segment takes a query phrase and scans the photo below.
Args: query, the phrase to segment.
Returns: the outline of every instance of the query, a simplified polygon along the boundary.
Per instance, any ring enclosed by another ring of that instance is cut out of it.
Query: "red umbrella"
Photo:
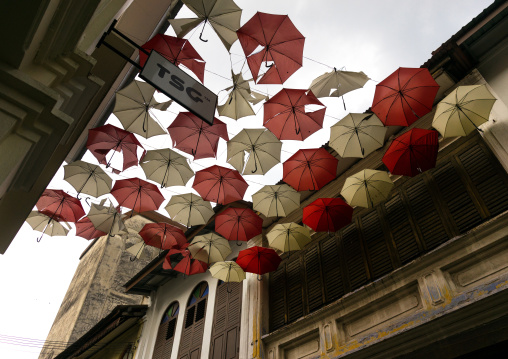
[[[86,216],[80,201],[61,190],[46,189],[41,196],[36,204],[37,209],[47,215],[51,218],[59,221],[72,222],[77,222],[81,217]]]
[[[90,129],[89,132],[86,146],[101,164],[105,164],[107,168],[110,167],[112,158],[116,152],[123,152],[123,166],[122,171],[130,167],[138,165],[139,162],[137,154],[138,147],[144,150],[140,158],[142,158],[146,152],[135,136],[131,132],[121,129],[109,124],[92,129]],[[106,155],[113,150],[113,153],[108,161]],[[114,169],[114,172],[119,173],[120,169]]]
[[[158,209],[164,200],[163,196],[158,189],[156,185],[140,179],[138,178],[129,178],[131,179],[117,180],[111,191],[112,194],[121,206],[129,208],[139,213]]]
[[[338,160],[322,147],[318,149],[301,149],[283,163],[283,181],[291,186],[298,191],[311,190],[318,190],[331,181],[335,179],[337,170]]]
[[[227,204],[242,199],[248,186],[247,182],[243,178],[238,171],[215,165],[196,172],[194,180],[193,187],[201,196],[205,200],[221,204]]]
[[[195,115],[189,112],[180,112],[168,128],[168,131],[173,141],[173,146],[178,149],[189,154],[193,155],[195,159],[207,158],[216,156],[219,137],[227,141],[229,140],[227,129],[227,125],[215,117],[212,126],[200,119]]]
[[[173,248],[180,248],[186,244],[188,244],[184,233],[181,229],[166,223],[147,223],[141,230],[139,234],[143,239],[146,244],[163,250],[167,250]]]
[[[96,229],[93,224],[88,217],[84,217],[77,222],[76,223],[76,235],[86,239],[89,240],[97,238],[106,235],[107,233]]]
[[[273,249],[255,246],[250,248],[240,251],[238,256],[236,260],[237,264],[246,272],[257,274],[259,276],[269,272],[275,271],[278,267],[281,261],[280,256]]]
[[[262,225],[263,221],[253,210],[246,208],[236,208],[230,207],[215,217],[215,231],[231,241],[235,240],[238,241],[246,241],[262,233]]]
[[[185,275],[191,275],[200,273],[204,273],[208,268],[208,264],[192,258],[189,250],[185,250],[181,252],[183,258],[173,267],[171,267],[170,254],[167,255],[165,261],[163,265],[163,269],[172,269],[179,272],[183,273]]]
[[[254,80],[261,84],[281,84],[287,80],[290,76],[302,66],[303,50],[305,38],[296,28],[287,15],[276,15],[257,12],[254,16],[237,31],[238,38],[247,59],[247,62]],[[268,70],[258,82],[260,69],[263,61]],[[264,47],[259,51],[259,46]]]
[[[353,208],[341,199],[339,198],[320,198],[303,208],[303,217],[302,222],[311,228],[316,232],[335,232],[348,224],[352,221]]]
[[[141,47],[149,52],[152,50],[156,51],[171,62],[176,66],[183,65],[193,72],[202,83],[204,79],[205,62],[193,47],[188,40],[161,34],[156,34],[154,37],[144,44]],[[140,65],[143,66],[148,57],[143,51],[139,51],[139,55]]]
[[[326,108],[314,95],[311,91],[307,90],[291,89],[283,89],[264,103],[264,116],[263,125],[271,131],[279,140],[303,140],[315,132],[322,128]],[[307,111],[306,105],[318,105],[324,107],[315,111]]]
[[[378,84],[377,83],[373,103],[371,109],[379,118],[385,126],[409,126],[419,118],[428,113],[432,110],[432,106],[439,87],[439,86],[426,68],[400,68]]]
[[[412,177],[418,174],[435,167],[437,158],[439,145],[438,138],[438,132],[434,130],[429,130],[414,128],[395,138],[387,150],[382,160],[392,174],[408,176]]]

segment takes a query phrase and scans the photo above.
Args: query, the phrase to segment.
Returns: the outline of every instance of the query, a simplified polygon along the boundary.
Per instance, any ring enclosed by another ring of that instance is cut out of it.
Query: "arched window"
[[[175,332],[179,310],[179,305],[177,302],[173,302],[173,303],[169,305],[164,314],[160,323],[155,345],[154,351],[152,359],[157,359],[170,358],[172,350],[174,339]]]
[[[202,282],[194,289],[188,301],[185,317],[184,327],[178,355],[178,359],[196,358],[200,358],[203,338],[204,326],[206,311],[207,297],[209,290],[207,282]]]

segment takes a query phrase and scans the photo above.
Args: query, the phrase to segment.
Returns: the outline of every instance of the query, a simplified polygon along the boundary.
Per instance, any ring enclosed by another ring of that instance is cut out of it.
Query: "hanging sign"
[[[217,100],[217,95],[212,92],[192,77],[186,73],[155,51],[152,50],[139,76],[148,83],[203,120],[211,125],[213,122]]]

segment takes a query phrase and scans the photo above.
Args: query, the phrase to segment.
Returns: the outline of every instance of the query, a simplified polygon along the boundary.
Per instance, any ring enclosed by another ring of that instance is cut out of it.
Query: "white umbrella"
[[[93,224],[95,228],[103,232],[108,233],[108,237],[128,233],[127,229],[122,219],[121,220],[121,215],[111,203],[109,207],[103,205],[106,200],[102,200],[99,204],[92,203],[90,210],[87,216]]]
[[[346,178],[341,194],[349,205],[370,208],[383,201],[387,200],[394,185],[389,176],[388,172],[369,169],[366,169]]]
[[[161,184],[161,188],[173,186],[185,186],[191,177],[194,176],[194,172],[189,165],[185,157],[168,148],[169,149],[149,150],[140,162],[140,164],[147,178],[160,184]]]
[[[300,250],[311,241],[310,232],[308,228],[294,223],[284,223],[276,225],[266,234],[270,247],[278,249],[283,252],[287,252],[291,251]]]
[[[49,236],[66,236],[70,229],[65,228],[63,225],[54,218],[50,217],[45,214],[38,211],[32,211],[29,215],[26,221],[33,229]],[[38,240],[39,242],[42,237],[42,235]]]
[[[111,191],[112,183],[112,179],[104,172],[100,166],[88,163],[88,162],[78,160],[64,166],[64,179],[78,191],[78,197],[80,193],[88,194],[94,197],[98,197],[108,193]]]
[[[209,264],[215,262],[219,262],[224,261],[231,252],[229,241],[217,234],[213,233],[208,233],[208,234],[197,236],[193,239],[187,249],[189,250],[193,258]]]
[[[252,195],[253,205],[253,209],[260,212],[267,217],[284,217],[300,207],[300,193],[288,185],[284,184],[282,185],[267,185],[263,187],[258,191]]]
[[[215,214],[211,206],[210,202],[204,200],[199,196],[192,193],[177,195],[173,195],[165,208],[173,220],[189,227],[202,224],[206,224],[210,218]]]

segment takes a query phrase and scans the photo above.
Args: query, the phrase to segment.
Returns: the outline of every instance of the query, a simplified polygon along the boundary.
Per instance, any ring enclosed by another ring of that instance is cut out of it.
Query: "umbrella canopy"
[[[496,99],[490,92],[485,85],[475,85],[473,86],[459,86],[441,101],[437,106],[432,125],[444,137],[466,136],[482,124],[488,121],[490,113]]]
[[[99,230],[112,236],[117,235],[124,234],[128,233],[126,226],[122,220],[121,215],[113,205],[104,206],[105,199],[98,204],[92,203],[90,210],[87,216],[97,230]]]
[[[371,109],[386,126],[409,126],[419,118],[430,112],[436,95],[440,87],[426,68],[400,68],[378,84],[377,84]]]
[[[219,138],[222,138],[227,141],[229,140],[226,124],[214,117],[213,125],[210,125],[199,118],[195,115],[189,112],[180,112],[168,128],[168,130],[173,142],[173,147],[194,156],[195,159],[216,157]]]
[[[168,148],[169,149],[149,150],[140,162],[140,165],[144,172],[147,178],[160,184],[161,184],[161,188],[173,186],[185,186],[192,176],[194,176],[194,172],[189,165],[185,157]]]
[[[309,229],[294,223],[282,223],[274,226],[266,235],[270,246],[284,252],[288,252],[302,249],[311,241]]]
[[[335,232],[352,222],[353,208],[339,198],[320,198],[303,208],[303,215],[302,222],[311,228],[316,232]]]
[[[366,169],[346,178],[341,194],[349,205],[370,208],[379,203],[387,199],[394,185],[387,172],[374,170],[370,169]]]
[[[95,228],[94,225],[90,219],[86,216],[76,222],[76,235],[86,239],[89,240],[97,238],[102,236],[107,235],[107,232],[104,232]]]
[[[322,103],[317,99],[311,91],[294,89],[283,89],[275,95],[264,104],[264,114],[263,125],[271,131],[278,138],[282,140],[298,140],[303,141],[312,134],[322,128],[326,109]],[[309,110],[307,105],[315,105],[323,107],[316,110]]]
[[[238,241],[247,241],[262,233],[262,227],[263,221],[253,210],[246,208],[235,208],[231,207],[216,216],[215,221],[215,231],[231,241],[235,240]]]
[[[188,227],[196,225],[206,224],[210,218],[215,214],[211,206],[210,202],[205,201],[199,196],[192,193],[187,193],[189,194],[175,195],[171,197],[165,209],[174,221],[181,223]]]
[[[255,113],[250,104],[254,105],[264,100],[267,100],[267,96],[250,89],[249,80],[244,80],[242,74],[243,73],[235,74],[232,72],[233,85],[223,90],[230,92],[224,104],[217,106],[217,109],[220,116],[225,116],[237,120],[240,118],[248,116],[255,115]]]
[[[62,219],[53,217],[52,214],[38,211],[32,211],[27,218],[26,221],[33,229],[49,236],[66,236],[70,229],[65,228],[60,221]],[[42,238],[42,234],[38,240],[38,241]]]
[[[309,88],[314,93],[316,97],[340,97],[349,92],[363,87],[370,78],[364,72],[356,72],[337,70],[335,67],[334,70],[320,76],[313,80]]]
[[[195,74],[202,83],[204,79],[205,62],[193,47],[188,40],[182,39],[176,37],[160,34],[156,34],[154,37],[140,47],[150,52],[155,50],[176,66],[183,65]],[[139,51],[139,62],[142,67],[148,57],[143,51]]]
[[[377,149],[383,146],[385,136],[387,129],[376,115],[363,113],[350,113],[341,120],[331,127],[329,144],[342,158],[349,157],[364,158]]]
[[[56,220],[68,222],[77,222],[81,217],[86,216],[80,201],[61,190],[46,189],[37,202],[36,206],[38,210],[43,212]]]
[[[240,251],[236,261],[242,269],[246,272],[262,275],[276,270],[281,262],[281,258],[273,249],[254,246],[241,251]]]
[[[143,150],[141,157],[142,158],[146,152],[142,146],[132,133],[116,127],[112,125],[108,124],[92,129],[90,128],[86,145],[87,148],[101,164],[105,164],[107,168],[110,167],[113,156],[117,152],[122,152],[123,156],[123,164],[122,171],[130,167],[138,165],[138,160],[137,151],[138,147]],[[114,151],[110,157],[108,161],[106,158],[107,154],[111,151]],[[114,169],[115,172],[118,173],[122,170]]]
[[[157,187],[153,184],[138,178],[129,178],[131,179],[117,180],[110,194],[112,194],[121,206],[129,208],[139,213],[158,209],[164,200],[164,198]]]
[[[188,247],[189,252],[190,251],[193,258],[199,260],[208,264],[215,262],[220,262],[224,261],[231,252],[230,246],[228,241],[224,238],[214,233],[208,233],[208,234],[197,236],[193,239]]]
[[[218,262],[212,265],[209,269],[210,272],[213,277],[223,281],[227,283],[232,282],[239,282],[243,281],[246,277],[244,270],[234,261],[226,261],[222,262]]]
[[[115,106],[112,113],[118,118],[125,130],[135,133],[146,138],[164,134],[166,133],[163,128],[159,125],[153,117],[155,117],[152,110],[155,109],[165,111],[173,101],[159,103],[154,98],[155,89],[147,83],[135,80],[124,88],[116,93],[116,97]]]
[[[285,217],[295,210],[300,209],[300,194],[294,189],[287,185],[283,184],[284,185],[267,185],[263,187],[258,191],[252,195],[253,205],[253,209],[261,213],[267,217]]]
[[[139,233],[145,244],[164,250],[168,250],[174,247],[179,248],[184,247],[187,242],[184,232],[180,229],[167,223],[146,223]]]
[[[187,250],[183,250],[181,253],[183,257],[174,267],[171,267],[170,254],[166,255],[165,261],[163,265],[163,269],[171,269],[177,271],[186,275],[192,275],[196,274],[203,273],[208,269],[208,264],[192,258],[191,253]]]
[[[303,50],[305,38],[296,28],[287,15],[275,15],[258,12],[237,31],[237,35],[247,60],[248,65],[255,81],[260,84],[282,84],[295,72],[302,66]],[[263,62],[268,69],[259,80],[261,66]]]
[[[208,22],[217,34],[228,51],[230,50],[231,46],[237,39],[236,31],[240,26],[240,19],[242,10],[235,4],[233,0],[207,0],[206,2],[201,0],[183,0],[183,3],[193,12],[198,16],[197,18],[171,19],[169,21],[179,39],[183,37],[204,21],[203,29],[201,30],[200,39],[206,42],[202,37],[204,28]]]
[[[387,150],[382,160],[392,174],[408,176],[412,177],[418,174],[435,167],[438,153],[439,144],[437,131],[414,128],[395,138]]]
[[[280,162],[280,158],[282,143],[273,133],[265,129],[243,129],[227,143],[227,161],[237,170],[244,175],[263,175],[274,166]]]
[[[242,199],[248,186],[247,182],[241,176],[238,171],[219,166],[215,165],[196,172],[194,180],[193,187],[205,200],[221,204],[227,204]]]
[[[87,162],[78,160],[64,166],[64,179],[78,191],[78,197],[80,193],[88,194],[94,197],[98,197],[108,193],[111,191],[112,183],[112,179],[97,165],[91,164]]]
[[[311,190],[318,190],[331,181],[336,178],[338,160],[322,147],[317,149],[301,149],[283,163],[283,181],[287,183],[298,191]]]

